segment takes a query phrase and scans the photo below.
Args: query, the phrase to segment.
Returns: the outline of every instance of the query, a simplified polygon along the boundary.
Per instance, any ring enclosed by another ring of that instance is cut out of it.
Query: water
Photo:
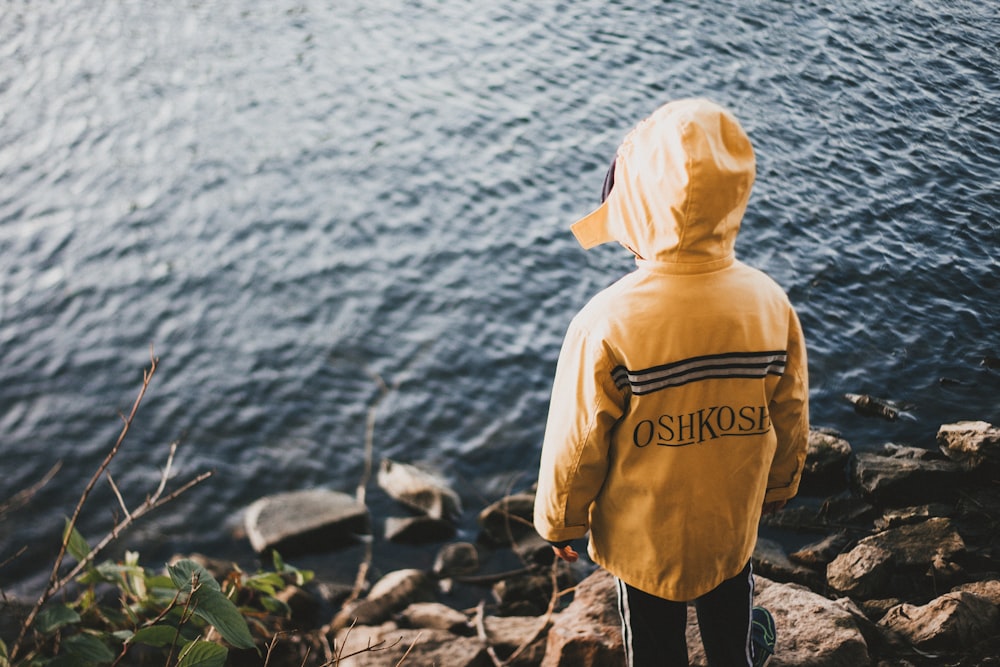
[[[28,508],[0,521],[1,563],[25,545],[27,551],[0,570],[5,589],[38,589],[65,517],[113,441],[140,385],[152,348],[161,361],[142,410],[110,472],[133,504],[154,489],[171,441],[181,441],[172,486],[210,469],[216,476],[127,532],[118,548],[138,548],[149,565],[185,550],[247,560],[250,546],[234,535],[242,508],[263,494],[320,486],[353,493],[363,472],[366,415],[376,402],[375,455],[420,463],[444,472],[468,505],[460,537],[474,536],[474,514],[485,502],[533,481],[556,354],[568,320],[590,295],[631,268],[627,252],[611,247],[581,252],[565,227],[594,205],[607,162],[626,131],[663,101],[702,94],[731,107],[758,148],[759,176],[737,250],[742,259],[769,272],[787,289],[799,310],[809,343],[813,423],[838,429],[860,451],[894,441],[932,448],[939,424],[965,418],[1000,422],[1000,374],[980,362],[1000,353],[998,295],[1000,183],[1000,18],[988,3],[867,0],[863,3],[701,2],[650,3],[642,9],[601,1],[515,3],[234,1],[172,3],[4,0],[0,19],[0,500],[36,482],[59,459],[64,467]],[[909,404],[909,418],[893,423],[860,417],[842,397],[847,392],[874,394]],[[102,480],[80,525],[92,542],[107,530],[117,503]],[[376,544],[376,557],[425,563],[428,554]],[[399,510],[371,484],[368,495],[377,519]],[[353,570],[357,553],[326,556],[320,567]]]

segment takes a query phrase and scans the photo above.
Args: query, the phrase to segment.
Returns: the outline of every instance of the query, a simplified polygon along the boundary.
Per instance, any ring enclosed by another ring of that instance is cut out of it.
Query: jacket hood
[[[585,250],[609,241],[617,241],[632,251],[640,259],[673,264],[695,265],[689,268],[711,268],[718,263],[720,267],[733,261],[735,240],[747,205],[755,175],[755,157],[749,138],[733,115],[715,103],[702,99],[685,99],[666,104],[636,126],[625,138],[617,152],[614,168],[614,186],[600,207],[572,226],[573,233]]]

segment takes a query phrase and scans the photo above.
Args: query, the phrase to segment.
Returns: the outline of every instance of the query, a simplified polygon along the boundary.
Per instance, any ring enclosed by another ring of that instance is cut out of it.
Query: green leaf
[[[274,597],[269,596],[265,596],[260,599],[260,601],[265,610],[273,614],[291,617],[291,609],[289,605],[283,601]]]
[[[129,643],[147,645],[155,647],[165,647],[171,645],[178,635],[177,629],[168,625],[155,625],[138,630],[132,637]]]
[[[68,553],[78,561],[82,561],[90,554],[91,550],[87,542],[71,523],[67,517],[66,521],[63,539],[67,540],[68,533],[67,549]]]
[[[168,572],[172,581],[177,588],[181,590],[190,591],[193,578],[197,577],[198,583],[202,590],[211,589],[215,591],[221,591],[220,585],[204,567],[192,560],[188,559],[183,559],[168,567]]]
[[[57,604],[48,607],[44,609],[39,613],[35,622],[35,628],[43,634],[49,634],[62,627],[71,624],[80,622],[81,618],[77,611],[65,605]]]
[[[233,602],[224,596],[221,592],[211,589],[199,589],[194,596],[196,606],[194,610],[195,614],[216,628],[225,641],[237,648],[250,649],[255,647],[247,622]]]
[[[116,654],[99,638],[89,634],[77,634],[66,639],[63,643],[64,650],[70,655],[88,663],[111,663],[116,658]]]
[[[283,559],[277,550],[273,550],[272,553],[273,566],[275,571],[280,573],[285,570],[285,565]]]
[[[181,655],[176,667],[224,667],[229,652],[223,645],[205,641],[195,641],[188,645]]]

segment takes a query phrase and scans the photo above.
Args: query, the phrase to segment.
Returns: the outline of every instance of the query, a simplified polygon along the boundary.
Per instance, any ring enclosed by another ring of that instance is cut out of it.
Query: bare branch
[[[131,516],[127,506],[122,496],[109,471],[106,471],[106,477],[118,501],[120,506],[126,517],[126,522],[131,522]],[[116,529],[117,527],[117,521],[116,523]]]
[[[62,467],[62,461],[58,461],[41,479],[30,487],[19,492],[0,504],[0,517],[9,512],[19,509],[28,503],[38,491],[51,481]]]

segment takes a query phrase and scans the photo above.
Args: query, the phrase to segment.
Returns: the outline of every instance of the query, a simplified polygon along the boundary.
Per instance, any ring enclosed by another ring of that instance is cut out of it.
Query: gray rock
[[[967,470],[977,469],[987,463],[1000,464],[1000,429],[984,421],[964,421],[940,426],[937,435],[937,442],[942,452],[951,459],[959,463]]]
[[[865,598],[877,597],[886,591],[893,572],[893,553],[872,544],[858,544],[853,550],[838,556],[827,566],[827,583],[837,592],[851,596]]]
[[[871,664],[867,643],[854,615],[841,604],[816,594],[799,585],[772,582],[762,577],[757,577],[755,604],[767,608],[775,618],[777,633],[776,651],[768,667],[863,667]]]
[[[369,533],[369,515],[367,507],[346,494],[324,489],[310,489],[267,496],[256,501],[247,508],[244,515],[244,524],[247,536],[254,550],[259,553],[272,549],[276,550],[284,556],[289,556],[345,546],[357,540],[357,535]]]
[[[603,569],[599,569],[582,581],[576,588],[573,600],[565,610],[557,615],[548,635],[545,654],[541,667],[619,667],[623,664],[624,656],[621,634],[621,621],[617,611],[617,587],[614,577]]]
[[[444,630],[457,635],[472,635],[475,631],[466,615],[445,605],[438,602],[418,602],[409,605],[400,613],[398,622],[402,627]]]
[[[1000,612],[994,604],[987,600],[967,592],[953,592],[944,595],[923,606],[903,604],[889,610],[879,624],[901,635],[919,649],[933,651],[955,651],[969,648],[980,641],[994,637],[1000,625]]]
[[[507,546],[522,540],[525,536],[536,534],[532,523],[534,502],[534,493],[519,493],[507,496],[493,503],[479,513],[478,522],[481,529],[481,538],[484,542],[497,546]]]
[[[433,542],[439,542],[449,539],[455,535],[456,529],[454,522],[423,516],[414,517],[387,517],[385,521],[385,536],[388,541],[399,543],[418,544]]]
[[[852,467],[852,482],[862,495],[879,503],[917,503],[929,500],[955,497],[962,471],[959,465],[949,461],[907,458],[863,452],[855,456]]]
[[[509,616],[542,615],[547,609],[552,595],[552,580],[548,574],[524,574],[506,578],[494,584],[492,591],[498,607],[498,615]]]
[[[336,631],[353,623],[360,625],[376,625],[389,619],[391,615],[404,609],[415,602],[429,602],[435,600],[434,586],[429,576],[421,570],[405,569],[388,573],[374,584],[365,598],[353,601],[341,609],[330,624]]]
[[[918,524],[902,526],[884,531],[860,540],[859,545],[869,545],[876,546],[893,554],[897,564],[901,567],[913,567],[926,568],[932,564],[936,556],[948,559],[965,550],[965,543],[948,518],[933,518]]]
[[[445,545],[437,554],[432,570],[435,575],[440,578],[447,578],[472,574],[478,570],[480,565],[478,551],[473,544],[466,542],[456,542]]]
[[[459,497],[440,476],[411,464],[407,464],[383,459],[377,474],[377,483],[390,497],[434,519],[456,520],[461,514],[462,510]]]

